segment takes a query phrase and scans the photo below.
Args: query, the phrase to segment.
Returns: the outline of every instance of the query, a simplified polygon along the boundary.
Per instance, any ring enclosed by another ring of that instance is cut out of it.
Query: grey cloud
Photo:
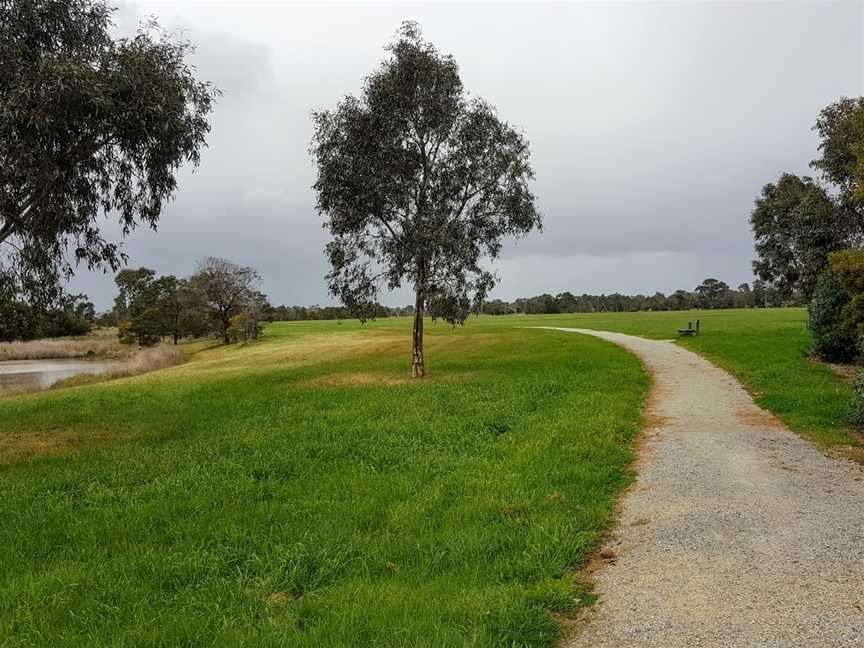
[[[363,78],[384,56],[382,48],[403,19],[418,20],[430,40],[457,58],[466,88],[497,106],[501,117],[522,128],[531,142],[537,179],[534,189],[546,218],[546,231],[507,245],[496,267],[501,278],[498,295],[512,297],[540,292],[649,292],[691,288],[708,275],[736,284],[751,279],[752,242],[747,220],[756,193],[782,171],[805,173],[818,144],[810,129],[820,109],[840,96],[864,94],[864,10],[860,2],[758,3],[360,4],[321,4],[142,2],[120,5],[124,30],[141,16],[155,13],[166,28],[182,29],[198,47],[195,60],[201,76],[216,82],[226,93],[214,112],[209,146],[198,172],[182,171],[177,199],[167,208],[157,234],[138,231],[126,242],[131,264],[152,266],[163,272],[187,274],[198,257],[214,253],[259,266],[265,278],[265,288],[275,303],[326,303],[324,232],[314,208],[314,172],[307,150],[311,134],[310,110],[333,106],[343,94],[359,92]],[[114,292],[110,278],[82,273],[74,285],[88,289],[101,307],[109,304]],[[406,292],[386,297],[389,303],[408,302]]]

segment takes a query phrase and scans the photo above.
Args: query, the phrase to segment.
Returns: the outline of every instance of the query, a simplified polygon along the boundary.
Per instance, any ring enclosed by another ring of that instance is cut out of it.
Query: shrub
[[[831,268],[836,275],[841,285],[851,294],[855,295],[860,294],[864,294],[864,248],[855,248],[840,251],[829,254],[829,260]]]
[[[39,336],[40,323],[37,315],[28,304],[21,302],[0,302],[0,341],[7,342],[18,340],[31,340]]]
[[[49,338],[72,336],[83,336],[89,334],[93,324],[88,320],[79,316],[74,311],[63,309],[53,309],[44,313],[41,318],[40,337]]]
[[[854,422],[858,425],[864,426],[864,370],[859,370],[856,375],[854,382],[854,393],[851,405],[851,413]]]
[[[257,339],[262,334],[263,327],[256,317],[251,314],[246,312],[242,312],[231,318],[228,333],[229,339],[233,342],[245,342]]]
[[[814,340],[813,353],[824,360],[836,362],[848,362],[855,357],[857,349],[857,331],[844,322],[843,310],[852,301],[849,293],[842,287],[836,274],[828,269],[819,276],[809,308],[809,327]]]

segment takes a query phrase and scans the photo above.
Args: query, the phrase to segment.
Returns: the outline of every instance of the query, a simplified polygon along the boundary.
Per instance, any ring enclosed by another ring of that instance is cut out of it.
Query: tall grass
[[[95,356],[106,357],[118,357],[128,354],[131,348],[122,344],[116,339],[102,337],[98,338],[70,339],[44,339],[22,342],[0,343],[0,361],[15,360],[65,359]]]
[[[184,359],[183,353],[178,346],[159,346],[143,349],[127,360],[114,366],[101,375],[113,379],[142,374],[162,369],[182,363]]]
[[[184,355],[178,346],[158,346],[140,350],[138,353],[98,374],[81,374],[61,380],[52,385],[52,389],[91,384],[148,373],[179,364],[185,360]]]

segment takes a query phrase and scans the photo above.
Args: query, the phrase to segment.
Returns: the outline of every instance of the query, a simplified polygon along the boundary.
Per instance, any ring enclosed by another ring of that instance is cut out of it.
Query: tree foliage
[[[5,342],[30,340],[34,339],[85,335],[89,333],[95,321],[95,308],[85,295],[67,296],[58,307],[47,309],[35,308],[26,302],[11,300],[0,301],[0,341]]]
[[[706,278],[695,290],[697,298],[697,303],[700,308],[711,309],[729,307],[731,304],[731,292],[729,287],[726,283],[715,278]]]
[[[204,298],[189,282],[171,275],[158,276],[154,270],[147,268],[125,269],[114,278],[119,291],[115,301],[114,313],[122,340],[144,346],[155,344],[165,337],[170,337],[176,345],[183,336],[199,336],[209,332],[208,315],[204,309]]]
[[[241,313],[253,309],[259,310],[266,299],[257,289],[262,279],[257,270],[251,267],[243,266],[226,259],[215,257],[207,257],[197,262],[196,271],[189,280],[190,285],[202,295],[204,304],[220,336],[226,344],[230,343],[232,318]]]
[[[753,262],[754,272],[761,280],[775,286],[786,298],[799,293],[806,301],[811,297],[818,277],[828,265],[827,254],[846,247],[852,235],[852,225],[847,211],[835,204],[823,188],[808,177],[801,178],[791,174],[782,174],[778,182],[765,185],[750,217],[758,259]]]
[[[849,293],[844,289],[836,274],[829,267],[819,276],[813,297],[808,307],[808,324],[813,340],[813,354],[827,361],[844,362],[853,359],[856,353],[857,334],[854,328],[844,324],[844,310],[851,300]]]
[[[821,110],[814,128],[820,139],[819,149],[821,157],[811,162],[811,166],[819,170],[828,182],[838,187],[842,202],[848,205],[853,204],[856,187],[861,181],[864,147],[864,97],[854,98],[843,97]],[[859,227],[864,227],[864,223],[858,222]]]
[[[864,249],[856,248],[833,253],[829,256],[830,266],[840,285],[850,298],[848,302],[843,306],[841,326],[844,330],[852,332],[859,340],[864,334]]]
[[[500,254],[502,237],[523,235],[542,225],[529,184],[534,175],[529,162],[529,144],[519,132],[499,119],[494,108],[482,100],[466,96],[455,60],[422,39],[417,24],[404,23],[396,40],[386,48],[390,56],[366,80],[360,97],[348,96],[333,110],[314,113],[315,134],[310,149],[317,162],[317,208],[333,238],[325,249],[332,268],[327,277],[330,291],[363,320],[370,315],[380,288],[396,289],[408,282],[415,290],[414,374],[423,375],[422,318],[426,311],[451,323],[462,323],[473,307],[478,307],[496,281],[480,264],[484,258],[494,259]]]
[[[766,296],[764,288],[755,281],[753,290],[746,284],[741,284],[737,290],[723,289],[726,284],[715,279],[707,279],[708,286],[719,286],[718,299],[709,304],[705,303],[705,287],[700,291],[677,290],[667,296],[659,292],[649,295],[627,295],[618,293],[593,295],[589,294],[575,295],[568,291],[556,295],[546,294],[517,299],[512,302],[495,299],[484,302],[482,312],[491,315],[525,314],[584,313],[653,311],[673,311],[686,310],[698,307],[721,308],[747,308],[781,304],[773,299],[776,295]]]
[[[209,128],[208,117],[218,91],[211,85],[197,80],[188,59],[192,44],[164,36],[153,21],[130,39],[111,38],[112,11],[104,0],[0,0],[0,286],[7,297],[17,294],[42,304],[58,299],[63,279],[70,277],[76,264],[116,269],[125,260],[121,245],[105,238],[98,222],[103,213],[117,218],[124,236],[140,224],[155,228],[166,201],[172,197],[177,186],[176,172],[183,163],[198,164]]]

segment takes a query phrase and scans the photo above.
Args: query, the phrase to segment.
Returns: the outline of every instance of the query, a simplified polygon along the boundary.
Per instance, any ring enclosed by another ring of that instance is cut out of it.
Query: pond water
[[[48,360],[34,360],[4,361],[0,362],[0,394],[22,390],[45,389],[61,379],[84,373],[93,374],[101,373],[115,364],[114,362],[77,359],[52,359]]]

